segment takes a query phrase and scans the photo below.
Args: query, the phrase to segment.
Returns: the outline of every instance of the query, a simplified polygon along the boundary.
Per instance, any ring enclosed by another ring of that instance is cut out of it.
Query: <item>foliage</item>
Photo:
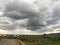
[[[46,34],[42,35],[23,35],[17,36],[9,35],[11,36],[7,35],[6,38],[13,39],[17,39],[21,40],[27,45],[48,45],[57,44],[58,45],[59,44],[60,45],[60,37],[50,37],[46,36]]]

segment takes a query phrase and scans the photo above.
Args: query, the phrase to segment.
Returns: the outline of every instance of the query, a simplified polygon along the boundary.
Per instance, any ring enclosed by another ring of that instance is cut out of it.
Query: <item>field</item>
[[[60,37],[49,37],[45,35],[22,35],[16,36],[14,37],[13,35],[9,35],[4,38],[9,38],[9,39],[13,38],[14,39],[18,39],[22,41],[27,45],[60,45]]]
[[[27,45],[60,45],[60,37],[48,37],[36,35],[31,35],[33,36],[29,35],[31,36],[28,35],[26,36],[18,36],[17,38],[21,40]]]

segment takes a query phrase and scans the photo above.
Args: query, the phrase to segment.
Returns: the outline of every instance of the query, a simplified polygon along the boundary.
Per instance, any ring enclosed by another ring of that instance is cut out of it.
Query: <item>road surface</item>
[[[3,39],[0,41],[0,45],[25,45],[23,42],[17,39]]]

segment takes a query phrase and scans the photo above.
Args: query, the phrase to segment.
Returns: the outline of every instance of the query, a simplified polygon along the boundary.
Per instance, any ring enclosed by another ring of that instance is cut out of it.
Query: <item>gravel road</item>
[[[25,45],[23,42],[17,39],[3,39],[0,41],[0,45]]]

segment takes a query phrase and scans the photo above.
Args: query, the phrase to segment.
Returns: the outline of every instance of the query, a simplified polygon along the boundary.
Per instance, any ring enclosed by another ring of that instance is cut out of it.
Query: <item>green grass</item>
[[[21,36],[13,37],[14,39],[18,39],[23,41],[26,45],[60,45],[60,37],[49,37],[37,35],[30,36],[32,35],[28,36],[30,35],[26,36]],[[11,38],[11,37],[10,36],[10,38]]]
[[[38,42],[30,41],[32,42],[28,41],[22,41],[27,45],[58,45],[59,44],[60,45],[60,41],[56,40],[58,41],[51,40],[46,41],[48,42]]]
[[[60,45],[60,38],[59,40],[57,36],[57,38],[53,37],[55,38],[47,37],[37,36],[33,37],[27,36],[29,37],[19,37],[18,39],[22,40],[26,45]]]

